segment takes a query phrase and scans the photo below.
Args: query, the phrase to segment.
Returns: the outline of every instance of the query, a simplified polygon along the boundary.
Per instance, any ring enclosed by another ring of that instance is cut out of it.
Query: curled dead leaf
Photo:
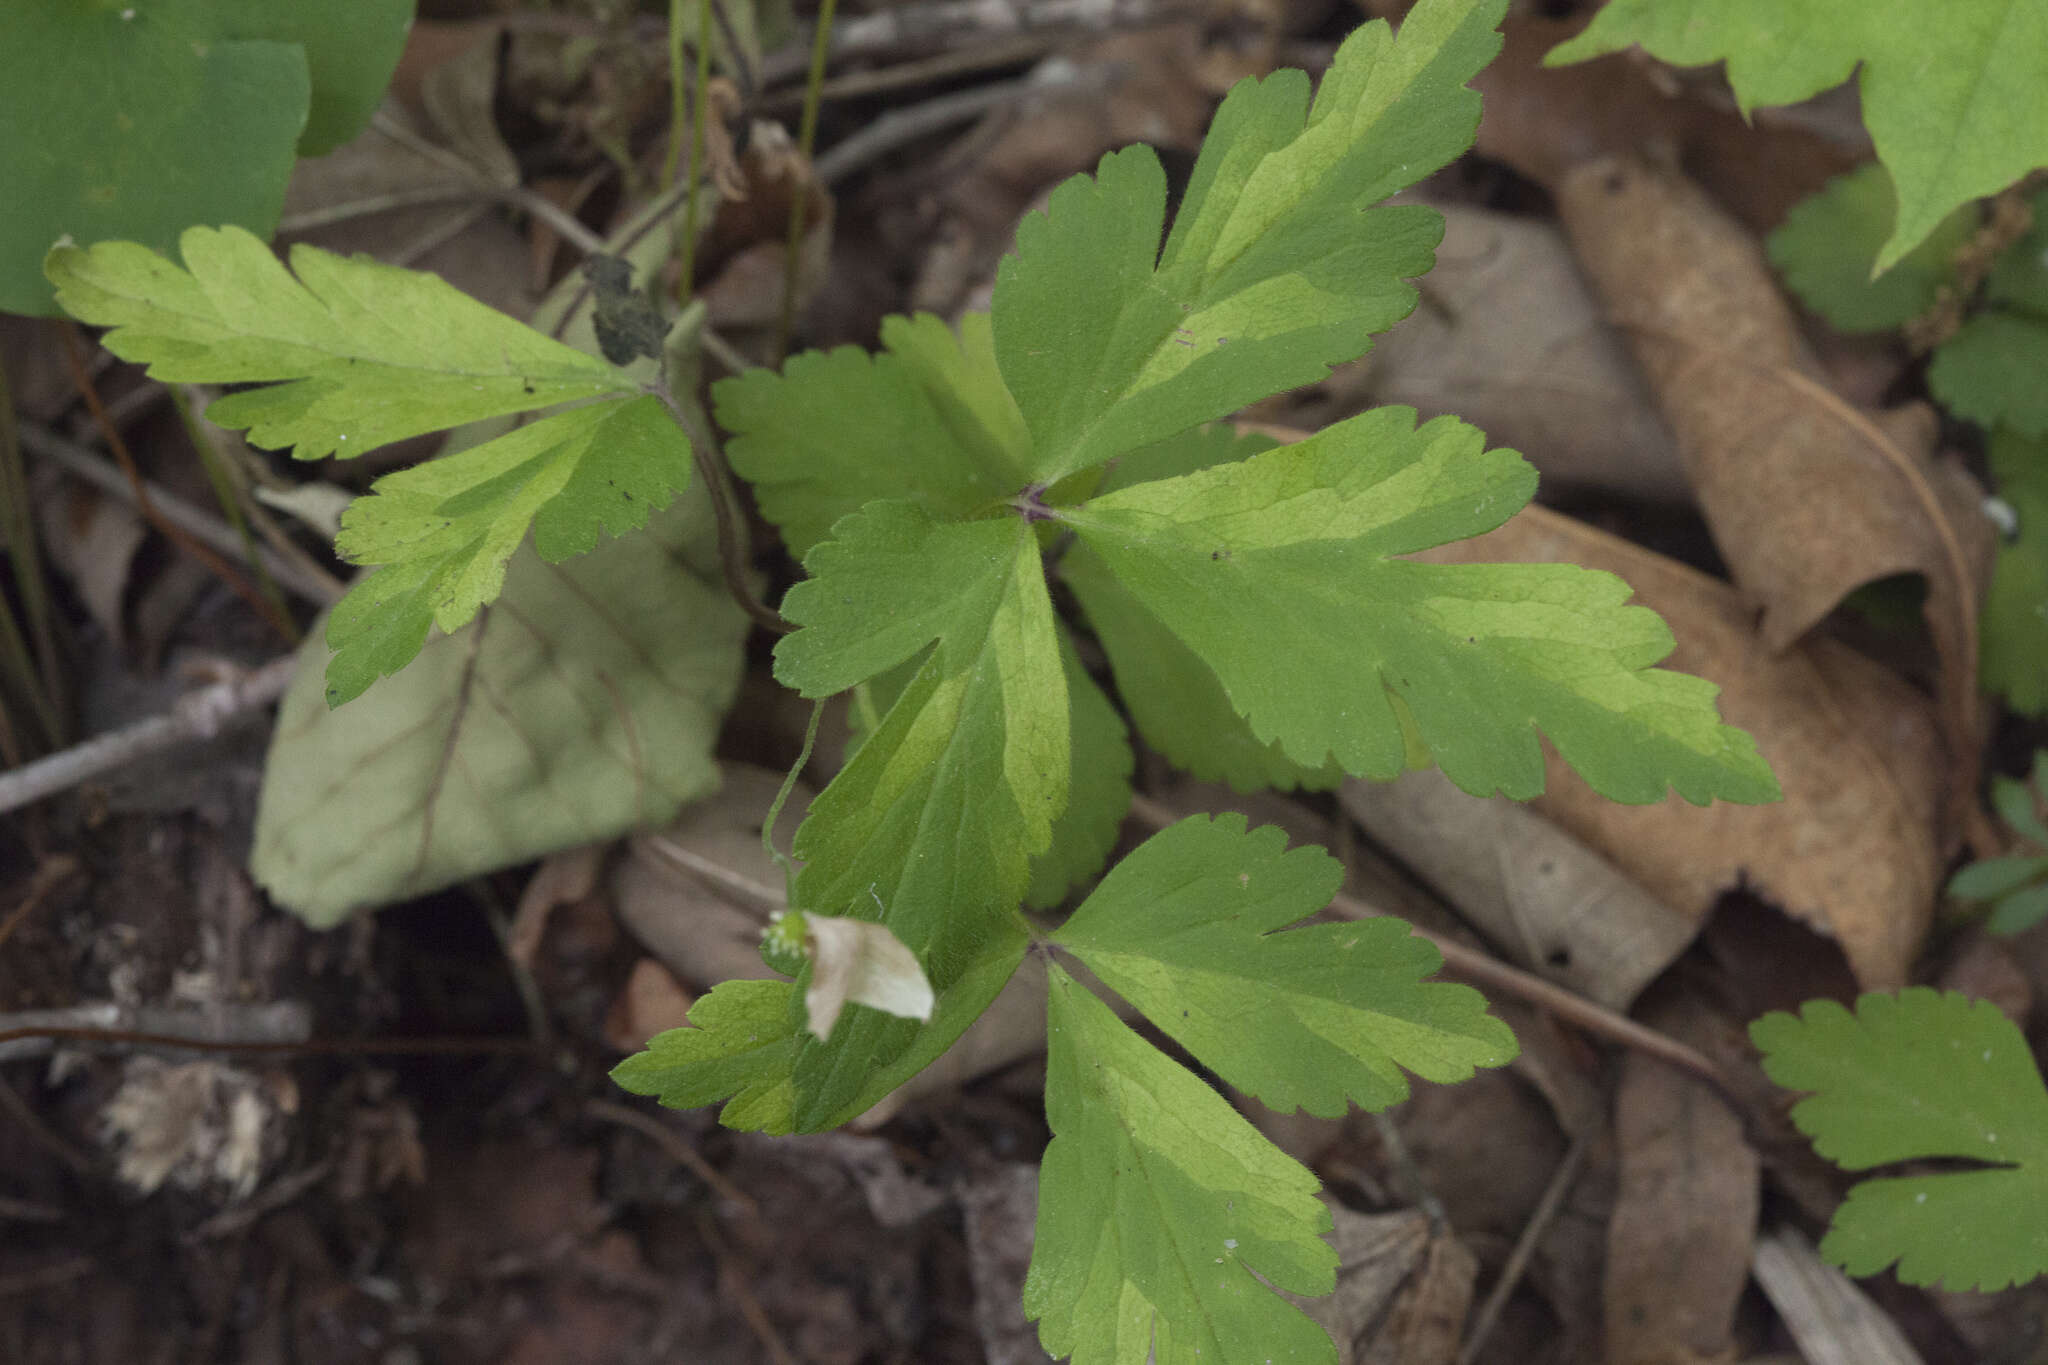
[[[1658,395],[1715,540],[1745,598],[1760,614],[1758,629],[1765,648],[1784,651],[1859,586],[1897,574],[1918,574],[1927,584],[1924,612],[1940,661],[1940,716],[1952,768],[1950,820],[1957,829],[1973,808],[1979,731],[1976,622],[1997,541],[1981,509],[1983,489],[1955,463],[1934,460],[1934,414],[1916,407],[1869,413],[1828,389],[1754,237],[1678,172],[1639,159],[1605,158],[1573,169],[1558,184],[1559,209],[1575,250]]]

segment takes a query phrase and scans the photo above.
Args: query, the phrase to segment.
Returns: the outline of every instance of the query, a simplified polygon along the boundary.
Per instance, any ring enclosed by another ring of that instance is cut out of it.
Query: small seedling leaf
[[[1928,237],[1884,273],[1872,278],[1872,269],[1882,245],[1891,234],[1896,201],[1890,175],[1881,163],[1872,163],[1837,178],[1795,206],[1768,239],[1768,256],[1806,306],[1846,333],[1877,332],[1897,327],[1933,307],[1941,288],[1954,276],[1953,255],[1975,231],[1975,210],[1962,208],[1944,218]]]
[[[2048,1094],[2024,1036],[1995,1006],[1958,995],[1914,987],[1896,995],[1864,994],[1853,1013],[1831,1000],[1808,1001],[1798,1015],[1772,1012],[1749,1027],[1771,1080],[1788,1089],[1812,1092],[1790,1115],[1823,1156],[1852,1171],[1906,1161],[1945,1157],[1989,1163],[1982,1169],[1871,1179],[1854,1186],[1819,1248],[1824,1257],[1854,1275],[1873,1275],[1896,1261],[1901,1281],[1956,1290],[1997,1290],[2048,1271]]]

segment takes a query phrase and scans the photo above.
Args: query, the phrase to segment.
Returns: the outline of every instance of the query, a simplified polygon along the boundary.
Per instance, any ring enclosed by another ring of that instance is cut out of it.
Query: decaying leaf
[[[1692,917],[1704,916],[1723,892],[1743,883],[1796,918],[1838,939],[1860,983],[1869,989],[1904,982],[1926,930],[1942,867],[1935,826],[1946,761],[1929,703],[1906,683],[1838,642],[1815,638],[1773,654],[1755,636],[1750,612],[1735,589],[1683,565],[1540,507],[1527,508],[1494,533],[1428,552],[1429,558],[1563,561],[1615,571],[1669,624],[1678,641],[1669,666],[1716,681],[1723,715],[1755,736],[1785,791],[1783,802],[1769,806],[1621,806],[1596,795],[1552,757],[1546,790],[1535,806],[1605,855],[1664,903]]]
[[[1478,1270],[1477,1258],[1450,1230],[1416,1208],[1366,1216],[1328,1200],[1334,1221],[1332,1240],[1341,1259],[1335,1289],[1327,1298],[1295,1300],[1336,1341],[1338,1365],[1449,1365],[1457,1356]]]
[[[1669,1365],[1726,1360],[1733,1355],[1734,1308],[1747,1280],[1760,1196],[1759,1160],[1745,1140],[1742,1119],[1705,1083],[1640,1053],[1625,1056],[1615,1109],[1620,1185],[1609,1229],[1605,1289],[1607,1360],[1612,1365]],[[1651,1012],[1649,1021],[1684,1038],[1699,1006],[1679,999]]]
[[[1490,443],[1517,449],[1537,467],[1548,489],[1555,483],[1583,485],[1661,501],[1683,501],[1690,495],[1674,442],[1621,338],[1606,326],[1559,230],[1550,223],[1459,205],[1444,205],[1445,235],[1416,311],[1381,338],[1359,367],[1372,402],[1413,405],[1424,418],[1454,413],[1487,432]]]
[[[736,686],[745,621],[710,568],[710,519],[699,499],[684,498],[637,533],[558,566],[544,563],[530,546],[512,557],[504,594],[480,622],[429,641],[416,663],[340,711],[328,711],[320,687],[327,650],[315,632],[273,737],[258,814],[251,868],[277,901],[316,925],[332,925],[355,909],[414,895],[560,848],[609,838],[662,818],[715,788],[718,774],[708,758],[720,717]]]
[[[1858,586],[1898,574],[1918,574],[1926,582],[1925,616],[1941,660],[1941,714],[1958,804],[1973,799],[1978,732],[1976,621],[1996,540],[1981,511],[1982,490],[1958,465],[1933,460],[1935,417],[1923,407],[1864,412],[1828,389],[1756,240],[1679,173],[1639,159],[1607,158],[1578,167],[1558,183],[1558,202],[1567,233],[1613,318],[1628,336],[1675,434],[1709,526],[1739,588],[1760,614],[1758,633],[1767,649],[1784,651]]]
[[[805,994],[808,1027],[818,1038],[829,1038],[846,1004],[859,1003],[901,1017],[929,1021],[936,998],[915,954],[882,924],[814,913],[805,915],[806,954],[812,962],[812,977]]]

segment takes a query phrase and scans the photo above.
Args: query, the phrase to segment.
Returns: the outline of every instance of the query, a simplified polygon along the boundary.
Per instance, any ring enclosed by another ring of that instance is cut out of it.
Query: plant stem
[[[829,53],[836,0],[821,0],[807,80],[798,140],[799,165],[809,165],[813,152],[822,91]],[[786,355],[793,331],[807,194],[800,183],[793,188],[787,234],[783,293],[774,352],[778,359]]]
[[[738,519],[713,436],[705,423],[698,420],[692,408],[679,401],[664,382],[647,389],[661,401],[688,441],[696,469],[712,507],[723,574],[728,590],[747,615],[757,624],[777,634],[787,634],[794,629],[778,613],[758,600],[747,580],[747,567]]]
[[[679,255],[680,259],[677,298],[686,305],[694,294],[701,197],[696,191],[703,177],[707,121],[710,116],[709,85],[710,20],[711,0],[699,0],[699,18],[693,111],[691,115],[690,157],[685,180],[684,222]],[[675,7],[679,9],[683,0],[674,0]]]

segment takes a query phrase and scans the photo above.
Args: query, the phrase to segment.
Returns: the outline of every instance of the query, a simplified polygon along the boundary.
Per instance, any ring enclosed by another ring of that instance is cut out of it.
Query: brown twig
[[[149,756],[186,743],[213,739],[232,718],[275,701],[288,689],[296,668],[296,655],[284,655],[257,669],[185,694],[165,713],[97,737],[24,766],[0,774],[0,814],[33,803]]]
[[[1523,1229],[1505,1265],[1474,1318],[1457,1356],[1457,1365],[1471,1365],[1485,1343],[1507,1301],[1525,1271],[1544,1232],[1548,1229],[1575,1181],[1589,1145],[1586,1132],[1575,1136],[1552,1176]]]
[[[709,1187],[739,1208],[750,1218],[758,1218],[760,1214],[758,1202],[730,1181],[689,1144],[659,1120],[623,1104],[601,1099],[592,1099],[585,1104],[586,1112],[593,1117],[626,1127],[650,1139],[668,1155],[686,1167]]]
[[[137,508],[146,520],[182,551],[197,560],[239,596],[288,641],[296,638],[297,628],[260,591],[229,564],[226,559],[157,509],[142,475],[98,393],[87,367],[84,344],[75,325],[64,327],[66,361],[74,384],[126,476]]]
[[[719,1235],[708,1209],[699,1209],[697,1221],[698,1229],[711,1251],[716,1267],[717,1280],[724,1295],[737,1306],[742,1317],[761,1343],[774,1365],[798,1365],[797,1359],[791,1352],[747,1283],[734,1266],[723,1240]]]
[[[68,854],[61,854],[42,860],[17,906],[0,921],[0,946],[4,944],[26,919],[55,888],[82,870],[78,859]]]

